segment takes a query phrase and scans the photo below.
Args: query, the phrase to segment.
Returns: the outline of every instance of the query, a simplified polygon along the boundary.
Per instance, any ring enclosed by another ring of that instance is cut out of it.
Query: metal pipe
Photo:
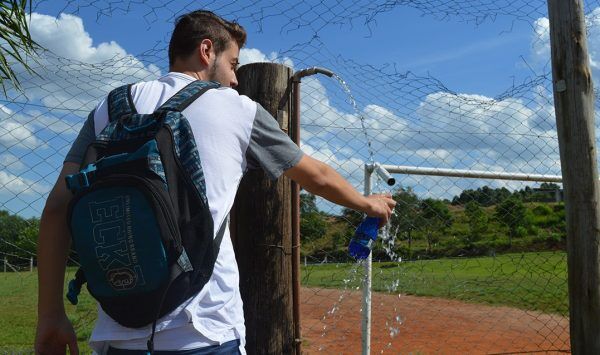
[[[299,185],[292,180],[292,280],[293,306],[294,328],[294,342],[296,355],[301,355],[302,351],[302,345],[300,315],[300,247],[300,190]],[[318,67],[313,67],[298,71],[291,77],[292,89],[292,112],[291,135],[294,142],[300,147],[300,88],[301,78],[320,73],[330,77],[333,76],[333,72],[327,69]]]
[[[298,82],[299,83],[303,77],[314,75],[320,73],[318,74],[323,74],[327,76],[331,77],[335,74],[333,72],[325,68],[317,67],[313,67],[311,68],[307,68],[296,72],[292,77],[292,81],[294,82]]]
[[[378,174],[380,178],[386,182],[389,186],[391,186],[395,185],[395,179],[383,166],[378,163],[374,163],[374,171]]]
[[[554,175],[529,174],[523,173],[496,172],[472,170],[450,169],[432,168],[408,166],[381,165],[381,167],[391,173],[395,173],[419,175],[445,176],[450,177],[479,178],[506,180],[529,181],[544,182],[562,182],[562,176]]]
[[[294,343],[296,351],[296,355],[301,355],[302,349],[300,319],[300,252],[300,205],[299,186],[296,182],[292,181],[292,279],[294,330]],[[292,130],[292,140],[300,147],[300,80],[293,81],[293,107],[292,122],[291,126]]]
[[[362,355],[370,355],[371,335],[371,297],[372,275],[372,253],[369,253],[364,265],[365,269],[365,276],[363,286],[363,302],[362,309],[363,307],[362,322]],[[364,171],[364,196],[370,196],[371,192],[373,165],[366,164]]]

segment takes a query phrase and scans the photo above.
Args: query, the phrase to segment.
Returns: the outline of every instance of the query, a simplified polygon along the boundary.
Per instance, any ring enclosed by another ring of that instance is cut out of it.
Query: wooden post
[[[33,272],[33,257],[30,257],[30,272]]]
[[[291,267],[291,181],[283,177],[273,182],[260,170],[248,171],[241,183],[233,210],[233,219],[231,226],[237,260],[240,272],[240,290],[244,305],[247,344],[246,349],[249,354],[294,354],[294,333],[292,308]],[[256,63],[243,66],[238,70],[239,92],[258,102],[278,120],[281,127],[287,132],[290,100],[287,88],[293,70],[280,64],[268,63]],[[280,106],[284,106],[284,111],[278,112]]]
[[[597,171],[594,114],[594,94],[587,47],[585,19],[582,0],[548,0],[549,12],[554,98],[565,199],[567,230],[567,237],[571,349],[573,354],[600,354],[600,269],[599,264],[600,234],[599,184]]]

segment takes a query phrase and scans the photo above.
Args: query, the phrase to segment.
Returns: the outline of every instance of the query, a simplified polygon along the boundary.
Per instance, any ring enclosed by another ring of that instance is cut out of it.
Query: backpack
[[[66,177],[67,186],[74,194],[69,206],[68,220],[74,248],[79,257],[80,267],[74,280],[70,282],[67,298],[75,305],[82,283],[87,282],[87,288],[108,315],[125,327],[136,328],[152,324],[151,346],[157,319],[170,312],[201,290],[211,276],[228,220],[223,221],[214,239],[214,225],[209,209],[203,172],[192,130],[182,111],[207,90],[219,87],[216,82],[194,81],[178,92],[151,114],[138,114],[132,102],[131,85],[121,86],[108,94],[109,123],[87,149],[80,172]]]

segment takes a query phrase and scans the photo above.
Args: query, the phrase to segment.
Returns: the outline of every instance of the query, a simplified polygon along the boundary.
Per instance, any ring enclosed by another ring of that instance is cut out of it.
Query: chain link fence
[[[264,58],[300,69],[312,66],[328,67],[338,78],[310,77],[302,79],[302,150],[334,167],[357,188],[362,190],[365,163],[471,170],[561,175],[553,105],[546,2],[469,0],[455,1],[325,1],[281,2],[253,0],[245,3],[213,1],[202,3],[207,8],[260,32],[266,28],[297,35],[306,39]],[[392,193],[398,204],[391,222],[382,232],[373,252],[373,351],[388,353],[472,352],[481,353],[507,353],[570,350],[569,340],[564,207],[561,184],[413,175],[395,175],[397,183],[391,188],[378,180],[372,192]],[[166,34],[156,34],[156,44],[132,57],[114,43],[84,51],[44,52],[33,66],[35,75],[16,67],[24,92],[10,90],[0,100],[0,260],[24,270],[35,255],[39,216],[66,154],[88,113],[114,86],[154,78],[166,72]],[[501,19],[531,25],[531,51],[543,58],[528,75],[493,97],[455,92],[433,76],[411,73],[396,65],[370,65],[331,50],[320,34],[345,28],[364,27],[367,35],[382,14],[409,8],[441,21],[472,23],[474,27]],[[359,353],[362,266],[348,257],[347,245],[362,216],[302,192],[302,325],[304,348],[307,352]],[[85,1],[66,1],[55,17],[32,14],[39,28],[50,28],[62,20],[77,25],[76,15],[85,12],[95,13],[100,24],[105,17],[124,17],[141,13],[149,30],[173,21],[177,15],[196,9],[194,2],[164,1]],[[600,1],[587,1],[586,8],[592,68],[596,74],[595,54],[600,48]],[[96,313],[90,299],[69,310],[82,343],[89,335]],[[3,274],[5,284],[17,285],[1,292],[10,299],[35,290],[35,281],[25,272]],[[49,31],[32,31],[33,37],[41,42],[66,40]],[[48,1],[34,3],[34,12],[44,8]],[[17,347],[32,341],[32,331],[28,335]]]

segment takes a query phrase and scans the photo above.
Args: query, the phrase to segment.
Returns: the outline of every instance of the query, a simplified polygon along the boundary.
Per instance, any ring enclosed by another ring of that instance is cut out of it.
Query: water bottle
[[[374,242],[377,237],[380,219],[376,217],[366,217],[357,228],[353,237],[350,242],[348,249],[351,256],[357,259],[366,259],[369,255]]]

